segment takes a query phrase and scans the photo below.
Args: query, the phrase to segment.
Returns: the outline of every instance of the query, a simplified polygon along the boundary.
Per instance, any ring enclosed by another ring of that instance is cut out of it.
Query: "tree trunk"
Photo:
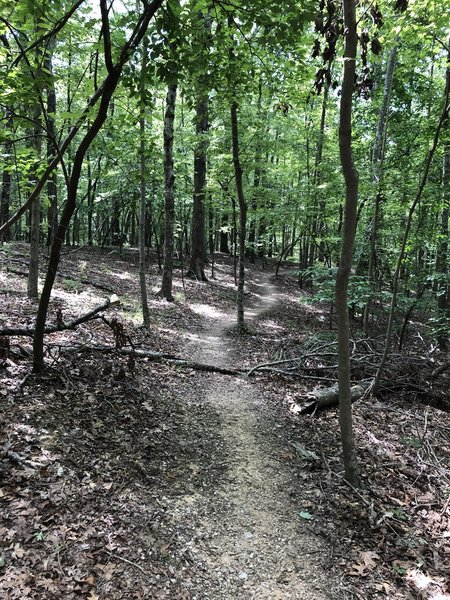
[[[247,216],[247,208],[244,195],[243,186],[243,173],[240,158],[237,110],[237,103],[233,100],[231,104],[231,109],[230,111],[231,117],[232,150],[236,189],[238,198],[240,214],[239,229],[239,253],[238,276],[237,301],[237,326],[239,331],[245,331],[244,310],[245,261],[246,222]]]
[[[91,162],[88,155],[87,162],[87,174],[88,182],[87,205],[87,242],[89,246],[92,246],[93,240],[93,224],[94,202],[92,180],[92,169]]]
[[[7,223],[10,217],[11,176],[8,168],[10,161],[13,148],[12,140],[8,139],[8,133],[12,134],[13,126],[13,115],[10,107],[6,106],[4,114],[5,128],[4,157],[4,165],[2,175],[2,188],[0,210],[0,227]],[[11,57],[10,46],[6,34],[0,34],[0,40],[5,49],[7,58]],[[5,242],[10,241],[11,237],[9,229],[7,229],[3,232],[0,232],[0,242]]]
[[[30,251],[29,270],[27,286],[27,293],[29,298],[34,299],[38,298],[39,257],[40,227],[40,219],[41,215],[40,204],[40,196],[37,196],[32,203],[30,210]],[[41,134],[42,136],[41,119],[41,111],[37,100],[34,107],[34,128],[33,145],[38,162],[41,155],[42,143]]]
[[[348,293],[348,283],[351,270],[356,228],[358,193],[358,173],[354,164],[352,149],[352,102],[356,65],[357,38],[356,23],[356,9],[355,0],[343,0],[345,31],[344,71],[340,107],[339,142],[340,157],[346,190],[340,261],[336,281],[336,305],[338,346],[339,419],[345,471],[345,476],[348,482],[355,486],[360,486],[353,429],[350,368]]]
[[[4,166],[2,176],[2,187],[0,213],[0,226],[8,222],[10,215],[11,176],[8,168],[13,148],[12,141],[6,137],[3,148],[5,157],[4,160]],[[5,128],[6,132],[12,131],[13,123],[12,113],[8,107],[5,110]],[[0,241],[9,241],[11,238],[9,229],[2,234],[0,234]]]
[[[145,138],[146,130],[145,109],[146,111],[145,94],[145,78],[147,66],[147,50],[146,39],[144,39],[142,51],[140,90],[140,117],[139,121],[140,131],[140,207],[139,234],[139,272],[140,288],[143,322],[144,327],[149,329],[150,325],[150,316],[148,302],[146,278],[146,259],[145,252],[146,230],[146,204],[147,198],[146,175],[146,142]]]
[[[44,368],[44,350],[43,345],[46,320],[50,298],[58,267],[63,240],[76,206],[78,186],[84,158],[90,146],[106,120],[111,99],[120,79],[123,67],[130,58],[146,32],[151,18],[162,3],[162,0],[155,0],[150,4],[146,4],[144,11],[130,36],[129,40],[122,49],[119,60],[116,65],[111,64],[110,48],[105,40],[105,55],[108,73],[101,86],[100,104],[95,118],[82,139],[75,153],[72,170],[68,184],[67,199],[51,250],[47,273],[40,300],[36,321],[33,343],[33,371],[38,372]],[[107,12],[105,0],[100,0],[104,25],[104,38],[109,30],[109,24],[104,16]],[[44,173],[43,177],[47,177],[48,168]],[[33,194],[39,189],[39,183]]]
[[[174,239],[174,214],[175,210],[174,201],[174,186],[175,180],[173,158],[173,148],[175,107],[177,88],[176,83],[170,83],[168,87],[166,99],[166,107],[164,119],[164,167],[165,189],[165,219],[164,242],[164,254],[162,284],[159,295],[169,301],[174,301],[172,293],[173,267]]]
[[[57,146],[55,125],[56,107],[56,93],[53,77],[47,89],[47,162],[51,163],[57,155]],[[57,226],[57,171],[55,169],[50,176],[47,183],[47,194],[49,204],[47,214],[48,227],[47,236],[47,245],[51,246]],[[49,74],[53,75],[52,53],[54,45],[53,39],[47,49],[47,53],[45,65]]]
[[[373,286],[375,282],[375,268],[377,260],[377,250],[378,226],[380,218],[380,210],[382,198],[383,172],[385,152],[385,141],[387,126],[387,120],[397,55],[397,43],[395,42],[391,50],[387,64],[383,95],[378,121],[372,156],[372,181],[376,189],[374,205],[374,211],[371,228],[368,273],[369,284]],[[363,330],[367,335],[369,319],[371,310],[371,301],[369,300],[365,306],[363,318]]]
[[[253,189],[251,201],[251,212],[252,214],[249,226],[248,243],[248,248],[247,252],[252,264],[255,263],[257,242],[257,222],[258,200],[259,190],[262,177],[262,160],[261,141],[258,135],[255,153],[255,164],[253,184]],[[258,86],[258,90],[257,111],[258,121],[261,121],[262,107],[262,83],[260,78]]]
[[[315,192],[318,197],[318,210],[317,229],[316,234],[319,238],[319,260],[324,260],[326,252],[324,238],[326,234],[326,202],[324,193],[320,186],[323,180],[322,173],[323,151],[325,135],[326,114],[327,110],[329,91],[329,85],[325,85],[322,106],[318,140],[315,160],[314,175],[314,180]]]
[[[207,96],[202,96],[197,100],[196,109],[196,133],[197,139],[194,152],[194,186],[192,220],[191,243],[191,248],[189,269],[187,275],[191,276],[203,281],[207,280],[204,270],[206,256],[205,241],[205,196],[207,164],[207,152],[208,142],[206,137],[208,130],[208,101]]]
[[[228,231],[229,223],[229,219],[227,211],[224,210],[221,216],[221,225],[219,241],[219,251],[222,253],[229,254],[229,246],[228,239],[229,235]]]
[[[442,351],[447,352],[449,348],[449,326],[448,322],[450,315],[450,293],[448,279],[448,247],[450,204],[450,142],[448,138],[449,132],[449,115],[447,111],[443,125],[446,137],[444,143],[444,151],[442,173],[442,208],[440,222],[440,228],[441,240],[438,248],[436,264],[436,271],[439,277],[438,286],[438,301],[439,319],[441,323],[441,330],[438,336],[438,341],[439,347]],[[449,50],[448,57],[447,78],[450,67],[450,52]]]

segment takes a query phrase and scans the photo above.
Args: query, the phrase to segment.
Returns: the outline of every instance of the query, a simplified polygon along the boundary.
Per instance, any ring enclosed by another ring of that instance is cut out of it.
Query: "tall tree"
[[[448,253],[449,239],[450,195],[450,126],[449,109],[444,116],[443,130],[444,140],[444,148],[442,170],[442,208],[440,218],[440,240],[437,251],[436,270],[438,278],[438,304],[440,328],[438,339],[439,346],[442,351],[448,351],[449,345],[450,293],[450,288],[448,280],[449,268],[449,257]],[[450,85],[450,39],[448,40],[447,65],[447,85]]]
[[[143,325],[148,329],[150,325],[150,317],[148,301],[146,278],[146,258],[145,253],[146,231],[147,191],[146,141],[146,80],[147,62],[148,58],[147,53],[147,39],[143,38],[140,80],[139,126],[140,136],[140,145],[139,149],[140,159],[140,199],[139,222],[139,272],[141,301],[143,317]]]
[[[4,112],[5,130],[3,147],[4,153],[4,165],[2,171],[2,186],[0,206],[0,226],[8,222],[10,215],[11,185],[11,175],[10,170],[13,147],[12,137],[13,121],[13,116],[11,107],[5,105]],[[6,56],[10,59],[11,52],[10,45],[6,34],[1,34],[0,40],[6,52]],[[10,233],[7,229],[0,237],[0,241],[10,241]]]
[[[188,275],[195,277],[203,281],[207,280],[204,269],[206,256],[205,214],[206,194],[207,158],[208,141],[207,136],[209,127],[208,118],[208,84],[207,65],[210,40],[210,32],[211,24],[210,17],[198,12],[199,25],[197,46],[199,54],[198,58],[202,66],[202,74],[198,77],[195,104],[195,119],[196,141],[194,148],[194,177],[190,261]]]
[[[45,67],[48,75],[47,93],[47,113],[46,117],[47,125],[47,162],[51,164],[58,152],[55,125],[56,113],[56,94],[55,83],[53,75],[53,52],[55,41],[52,37],[47,46],[46,51]],[[47,185],[48,207],[47,215],[48,227],[47,243],[49,247],[53,242],[57,226],[57,170],[55,169],[49,177]]]
[[[27,286],[28,297],[36,300],[38,297],[39,257],[40,230],[41,226],[41,205],[39,194],[34,200],[30,209],[30,245],[29,268]],[[33,146],[37,162],[41,159],[42,143],[41,108],[37,100],[34,105],[33,132]],[[33,172],[32,177],[33,184],[37,175]]]
[[[113,61],[107,0],[100,0],[102,24],[104,59],[107,75],[89,102],[89,109],[96,104],[93,98],[100,101],[96,115],[79,144],[75,153],[68,187],[66,204],[60,220],[54,242],[52,246],[47,273],[41,296],[37,316],[33,344],[33,371],[41,371],[44,366],[44,358],[43,343],[46,319],[50,297],[55,279],[60,257],[61,249],[69,223],[76,207],[78,187],[85,155],[106,120],[113,95],[121,77],[124,66],[129,60],[140,43],[147,30],[150,21],[156,11],[162,4],[162,0],[155,0],[150,4],[146,4],[121,51],[116,62]],[[44,185],[41,178],[32,195]],[[51,173],[48,167],[44,173],[48,177]]]
[[[371,227],[369,256],[368,277],[369,283],[373,286],[375,282],[375,268],[377,260],[377,247],[378,229],[380,218],[380,213],[383,194],[383,175],[385,152],[385,141],[387,128],[389,108],[395,68],[397,57],[397,38],[389,54],[386,68],[386,72],[383,90],[383,96],[379,114],[372,156],[372,179],[375,189],[375,193],[374,208]],[[363,330],[367,334],[371,307],[371,301],[369,300],[364,308],[363,321]]]
[[[166,107],[164,119],[164,178],[165,216],[164,243],[164,252],[163,271],[161,287],[159,295],[169,301],[175,300],[172,294],[173,275],[174,233],[175,203],[175,179],[173,154],[174,132],[175,109],[177,89],[177,83],[169,83],[167,88],[166,103]]]
[[[356,227],[358,195],[358,173],[354,163],[352,147],[352,105],[356,68],[357,39],[356,0],[343,0],[345,36],[344,69],[340,106],[339,139],[340,160],[345,181],[345,202],[340,259],[335,288],[338,343],[339,419],[346,480],[354,486],[359,486],[359,477],[353,429],[350,362],[348,295],[348,285],[352,264]]]

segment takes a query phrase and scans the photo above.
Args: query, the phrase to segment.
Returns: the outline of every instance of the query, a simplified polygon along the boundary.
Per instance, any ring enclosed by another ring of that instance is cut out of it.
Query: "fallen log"
[[[437,378],[437,377],[448,369],[450,368],[450,361],[443,364],[434,370],[431,374],[431,378],[433,379]]]
[[[44,331],[47,334],[53,333],[66,330],[74,330],[76,327],[97,317],[97,314],[119,304],[118,300],[110,301],[112,300],[107,300],[107,301],[78,318],[68,323],[63,323],[51,326],[47,326]],[[34,328],[4,328],[0,330],[0,336],[24,336],[33,337],[34,333]]]
[[[212,372],[234,376],[242,376],[246,374],[246,370],[231,368],[227,368],[210,364],[200,363],[193,361],[171,354],[157,352],[139,349],[125,348],[118,348],[114,346],[89,346],[85,345],[81,346],[64,347],[58,346],[59,350],[64,354],[71,353],[79,353],[94,352],[119,354],[125,356],[131,356],[138,359],[146,359],[152,362],[170,364],[181,367],[206,372]]]
[[[117,352],[123,355],[130,356],[137,358],[145,358],[155,362],[161,362],[195,370],[207,372],[214,372],[227,375],[238,376],[242,375],[246,372],[240,369],[226,368],[214,365],[195,362],[173,355],[143,350],[123,348],[117,349],[113,348],[109,348],[109,351]]]
[[[300,356],[292,358],[266,362],[256,365],[248,371],[248,378],[254,373],[258,371],[264,371],[269,372],[273,371],[279,373],[291,374],[294,371],[300,369],[302,370],[313,371],[332,370],[337,368],[337,365],[330,365],[312,366],[301,365],[300,362],[308,358],[330,356],[336,357],[335,353],[307,353]],[[287,370],[279,369],[273,369],[272,367],[285,364],[290,364],[294,365]]]
[[[339,399],[338,387],[337,384],[330,387],[315,390],[308,395],[313,401],[300,409],[299,414],[314,414],[319,410],[333,406],[338,405]],[[352,402],[353,402],[361,398],[368,391],[372,384],[372,380],[368,381],[364,381],[352,386],[351,390]]]

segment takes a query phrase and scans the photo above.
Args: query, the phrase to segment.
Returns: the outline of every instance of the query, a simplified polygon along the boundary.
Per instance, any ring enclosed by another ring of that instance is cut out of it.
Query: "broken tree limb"
[[[107,300],[107,301],[91,310],[80,317],[70,322],[52,326],[47,326],[44,331],[45,334],[48,334],[66,330],[74,330],[77,326],[95,318],[101,312],[119,304],[119,301],[115,300],[116,301]],[[0,335],[7,336],[24,336],[33,337],[34,333],[34,328],[5,328],[0,330]]]
[[[300,414],[311,414],[328,407],[338,405],[339,401],[338,387],[337,384],[329,388],[314,390],[309,396],[313,401],[300,410]],[[372,384],[372,381],[365,381],[351,387],[351,397],[353,402],[361,398],[368,391]]]
[[[437,368],[431,373],[431,377],[432,379],[436,378],[445,371],[450,368],[450,361],[443,364]]]
[[[63,353],[92,352],[111,353],[120,354],[126,356],[130,356],[140,359],[146,359],[152,362],[170,364],[181,367],[206,372],[212,372],[234,376],[241,376],[245,374],[245,370],[230,368],[226,368],[219,366],[191,361],[175,355],[145,350],[140,349],[122,348],[118,348],[111,346],[90,346],[84,345],[79,347],[75,346],[69,348],[59,347]]]
[[[297,357],[262,363],[256,365],[249,370],[247,376],[250,377],[255,371],[269,371],[284,372],[283,370],[271,369],[271,367],[291,363],[297,363],[296,365],[290,368],[290,370],[296,369],[311,370],[311,371],[333,369],[337,368],[337,365],[306,366],[298,364],[302,360],[313,357],[321,357],[329,355],[336,356],[335,353],[326,353],[322,354],[318,353],[309,353]]]
[[[213,372],[235,376],[243,375],[246,372],[239,369],[228,368],[187,360],[181,357],[148,351],[135,349],[135,350],[124,348],[117,350],[120,354],[133,356],[137,358],[146,358],[153,361],[159,362],[163,362],[186,368],[207,372]]]

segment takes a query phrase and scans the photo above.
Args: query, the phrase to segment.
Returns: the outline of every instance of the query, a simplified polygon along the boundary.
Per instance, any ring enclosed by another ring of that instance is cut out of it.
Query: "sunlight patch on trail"
[[[202,316],[209,318],[218,319],[226,317],[226,314],[214,307],[210,305],[206,304],[196,304],[190,303],[189,305],[191,310],[195,313]]]
[[[209,537],[202,538],[201,533],[198,543],[193,544],[192,550],[205,565],[211,577],[219,582],[223,594],[207,596],[215,600],[230,600],[234,598],[253,600],[324,600],[331,597],[326,585],[321,581],[329,581],[317,561],[317,552],[325,552],[316,536],[306,531],[295,517],[297,508],[289,498],[290,472],[280,467],[278,456],[282,449],[277,433],[276,417],[260,390],[242,379],[217,376],[212,380],[207,378],[201,400],[217,411],[221,424],[220,437],[224,439],[231,453],[228,463],[227,476],[214,492],[214,508],[211,514],[203,512],[202,524]],[[221,313],[212,307],[198,306],[211,321],[205,331],[188,335],[188,351],[196,360],[226,367],[236,362],[235,351],[225,333],[236,322],[234,313]],[[256,304],[246,308],[245,319],[250,323],[280,301],[282,297],[273,285],[259,278]],[[196,507],[201,510],[202,498],[183,510],[184,499],[175,506],[187,518]],[[272,327],[278,327],[272,320]]]

